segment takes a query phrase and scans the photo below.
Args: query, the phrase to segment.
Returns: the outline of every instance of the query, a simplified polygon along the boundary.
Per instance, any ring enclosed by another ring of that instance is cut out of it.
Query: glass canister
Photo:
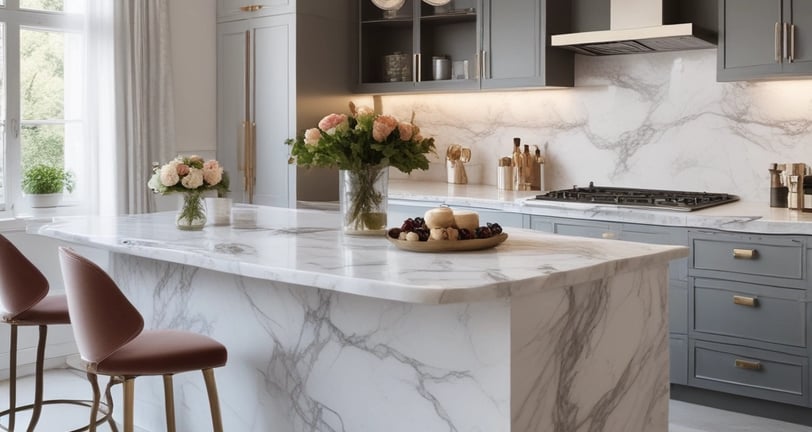
[[[383,77],[385,82],[392,82],[411,81],[411,63],[408,55],[400,52],[393,52],[395,53],[383,56]]]

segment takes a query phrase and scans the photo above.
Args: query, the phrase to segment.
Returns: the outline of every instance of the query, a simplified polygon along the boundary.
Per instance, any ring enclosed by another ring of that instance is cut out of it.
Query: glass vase
[[[198,231],[203,229],[207,221],[206,210],[203,199],[199,191],[192,191],[183,193],[183,199],[176,217],[176,225],[178,229],[189,231]]]
[[[340,212],[341,210],[343,233],[353,235],[382,235],[386,231],[387,217],[387,197],[389,172],[387,166],[370,166],[357,170],[339,170],[339,176]]]

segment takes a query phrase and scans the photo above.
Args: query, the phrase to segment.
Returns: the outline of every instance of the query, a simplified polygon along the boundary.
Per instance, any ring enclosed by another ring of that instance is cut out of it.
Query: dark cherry
[[[419,238],[419,241],[426,241],[428,240],[430,236],[430,232],[428,229],[422,228],[415,228],[414,232],[418,234]]]
[[[487,223],[487,227],[490,228],[491,231],[493,235],[498,235],[502,233],[503,231],[502,227],[497,223],[489,223],[491,222]]]
[[[388,236],[391,238],[398,239],[400,234],[403,231],[399,228],[391,228],[388,232]]]
[[[473,234],[469,229],[465,228],[460,228],[458,231],[458,239],[461,240],[467,240],[475,238]]]
[[[403,223],[400,229],[404,232],[413,232],[416,227],[414,220],[411,218],[407,218]]]
[[[489,238],[493,236],[492,232],[490,228],[486,226],[481,226],[476,229],[475,234],[476,238],[480,239]]]
[[[416,217],[413,219],[416,228],[420,228],[425,226],[425,221],[423,217]]]

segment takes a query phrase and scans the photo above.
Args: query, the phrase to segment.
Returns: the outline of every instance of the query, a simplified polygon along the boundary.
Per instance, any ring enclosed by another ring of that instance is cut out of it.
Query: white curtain
[[[117,172],[108,168],[115,165],[116,156],[115,95],[114,38],[114,3],[107,0],[89,0],[87,3],[85,33],[86,48],[85,79],[83,86],[85,90],[85,101],[84,156],[86,171],[82,173],[88,181],[82,183],[88,186],[89,210],[103,214],[117,214],[118,210],[115,196],[120,196],[117,190]]]
[[[118,149],[116,160],[117,171],[123,175],[115,176],[121,183],[117,196],[118,213],[142,213],[156,210],[154,198],[147,185],[152,172],[152,163],[164,163],[175,156],[174,135],[174,124],[169,31],[168,24],[168,0],[120,0],[115,3],[116,43],[116,122]]]

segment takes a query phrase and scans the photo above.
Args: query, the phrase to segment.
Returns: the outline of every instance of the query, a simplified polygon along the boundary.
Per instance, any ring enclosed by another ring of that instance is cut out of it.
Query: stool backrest
[[[43,274],[4,236],[0,235],[0,307],[4,310],[0,313],[3,320],[10,321],[19,314],[26,311],[35,305],[47,295],[49,290],[49,283]]]
[[[94,263],[68,248],[60,247],[59,254],[69,311],[74,334],[81,357],[92,364],[100,362],[141,333],[144,323],[143,318],[137,310],[127,299],[107,273]]]

